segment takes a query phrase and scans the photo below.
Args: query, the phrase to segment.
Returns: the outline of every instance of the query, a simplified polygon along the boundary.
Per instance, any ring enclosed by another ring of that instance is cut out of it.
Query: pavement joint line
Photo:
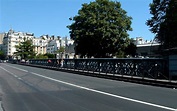
[[[44,76],[43,75],[32,72],[30,72],[31,74],[47,79],[57,82],[61,83],[75,87],[82,89],[83,89],[94,92],[101,94],[103,94],[109,96],[118,98],[134,102],[143,104],[156,107],[164,109],[173,111],[177,111],[177,109],[164,106],[156,104],[143,101],[130,98],[126,97],[113,94],[97,90],[90,88],[86,88],[88,87],[81,86],[67,82],[55,79],[50,77]],[[6,71],[12,75],[14,76],[16,74],[11,73],[13,72],[8,71],[4,68],[0,66],[0,68]],[[15,67],[11,67],[25,72],[29,72],[28,71],[20,68]]]

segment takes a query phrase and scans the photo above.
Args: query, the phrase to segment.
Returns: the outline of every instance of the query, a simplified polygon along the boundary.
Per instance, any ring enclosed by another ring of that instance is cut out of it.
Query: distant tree
[[[55,54],[47,53],[43,55],[46,56],[49,58],[55,58]]]
[[[32,40],[28,40],[25,38],[24,37],[24,42],[18,43],[20,44],[15,46],[16,48],[16,52],[13,53],[17,56],[20,56],[22,60],[23,59],[26,59],[24,60],[34,58],[36,54],[35,55],[34,47],[32,43]]]
[[[60,49],[55,52],[60,55],[58,56],[61,58],[63,58],[63,55],[65,51],[65,47],[62,46],[59,48]]]
[[[132,18],[126,15],[127,13],[126,11],[121,8],[121,6],[120,2],[107,0],[97,0],[93,2],[91,2],[88,4],[83,4],[81,9],[77,12],[79,14],[72,18],[69,19],[75,21],[70,25],[68,27],[70,30],[70,35],[72,40],[73,38],[75,45],[75,50],[76,54],[80,54],[82,56],[92,57],[90,56],[98,57],[108,57],[113,56],[118,54],[118,55],[127,47],[129,43],[129,39],[127,31],[131,31],[132,30],[131,25],[131,20]]]
[[[0,50],[0,59],[3,60],[4,60],[6,56],[5,56],[4,52]]]
[[[43,54],[39,54],[34,58],[39,59],[47,59],[49,57]]]
[[[56,51],[56,53],[64,53],[65,51],[65,47],[60,47],[59,50]]]
[[[150,4],[150,12],[153,16],[147,21],[147,25],[152,29],[150,29],[155,35],[156,33],[156,37],[155,38],[162,44],[162,48],[165,49],[176,47],[177,47],[177,28],[177,1],[175,0],[153,0],[153,3]]]

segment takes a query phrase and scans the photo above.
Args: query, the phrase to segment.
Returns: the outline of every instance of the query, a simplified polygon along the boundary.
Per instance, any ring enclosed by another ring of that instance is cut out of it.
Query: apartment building
[[[0,33],[0,44],[3,44],[4,33]]]
[[[0,51],[3,51],[3,44],[0,44]]]
[[[38,56],[38,54],[45,54],[46,53],[48,41],[44,39],[40,38],[34,38],[33,40],[34,50]]]
[[[47,46],[47,51],[45,52],[54,54],[58,51],[56,50],[59,50],[61,46],[61,44],[60,40],[55,39],[53,40],[49,40]]]
[[[34,34],[32,33],[16,32],[15,31],[11,29],[6,33],[4,33],[3,44],[3,51],[4,51],[6,56],[9,57],[14,57],[14,52],[16,52],[16,50],[15,46],[18,45],[19,45],[19,43],[24,41],[24,38],[28,40],[33,40],[34,38]]]
[[[19,43],[24,41],[24,38],[28,40],[33,40],[34,50],[38,56],[38,54],[42,54],[49,53],[56,54],[56,53],[60,48],[61,47],[65,47],[65,51],[64,53],[69,55],[70,54],[72,53],[73,56],[74,47],[73,46],[74,41],[70,39],[67,37],[63,37],[63,38],[59,36],[55,36],[43,35],[38,38],[35,37],[33,33],[19,32],[15,32],[14,30],[10,29],[8,32],[0,34],[0,43],[3,43],[1,44],[0,45],[0,50],[3,50],[6,56],[12,58],[10,57],[15,58],[14,52],[16,52],[16,50],[15,46],[18,45],[19,45]]]
[[[135,46],[136,44],[137,50],[136,51],[137,55],[144,57],[148,56],[151,57],[159,56],[158,52],[160,44],[155,41],[151,40],[150,41],[142,39],[144,38],[142,37],[137,37],[134,41]]]

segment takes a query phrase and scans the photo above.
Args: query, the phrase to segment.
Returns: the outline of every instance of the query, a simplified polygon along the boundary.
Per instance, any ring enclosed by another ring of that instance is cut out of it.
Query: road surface
[[[69,73],[51,70],[19,65],[15,64],[1,63],[0,66],[0,95],[2,98],[2,106],[5,111],[176,111],[177,105],[177,90],[168,88],[157,87],[132,83],[120,81],[117,81],[106,79],[86,76]]]

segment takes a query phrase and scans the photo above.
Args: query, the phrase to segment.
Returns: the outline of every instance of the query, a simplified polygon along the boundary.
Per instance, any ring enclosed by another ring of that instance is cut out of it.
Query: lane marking
[[[22,80],[22,78],[18,77],[19,80]]]
[[[155,104],[142,101],[134,99],[133,99],[126,97],[113,94],[97,90],[81,86],[70,83],[55,79],[45,76],[32,72],[31,73],[33,74],[40,77],[51,80],[57,82],[72,86],[82,89],[83,89],[94,92],[110,96],[126,100],[131,101],[138,103],[139,103],[152,106],[160,108],[169,110],[174,111],[176,111],[176,109],[160,105]]]
[[[143,104],[156,107],[164,109],[173,111],[177,111],[177,109],[173,108],[172,108],[165,106],[160,105],[147,102],[143,101],[130,98],[126,97],[113,94],[97,90],[90,88],[86,88],[88,87],[81,86],[67,82],[59,80],[49,77],[38,74],[34,72],[29,72],[32,74],[43,78],[51,80],[56,82],[65,84],[71,86],[86,90],[93,92],[94,92],[105,95],[117,98],[120,98],[121,99],[130,101]],[[0,68],[1,68],[13,75],[15,75],[9,71],[8,71],[0,66]],[[23,70],[24,69],[16,68],[17,69],[21,70],[22,72]],[[26,71],[26,70],[24,71],[25,73]],[[12,67],[14,68],[16,67]]]
[[[16,78],[25,83],[31,86],[33,86],[33,84],[29,83],[16,75],[13,73],[0,66],[0,68],[4,70]]]
[[[5,64],[7,66],[11,67],[15,69],[17,69],[24,72],[28,72],[28,71],[23,69],[12,66]]]
[[[16,78],[18,78],[18,76],[11,72],[0,66],[0,68],[7,72]]]

